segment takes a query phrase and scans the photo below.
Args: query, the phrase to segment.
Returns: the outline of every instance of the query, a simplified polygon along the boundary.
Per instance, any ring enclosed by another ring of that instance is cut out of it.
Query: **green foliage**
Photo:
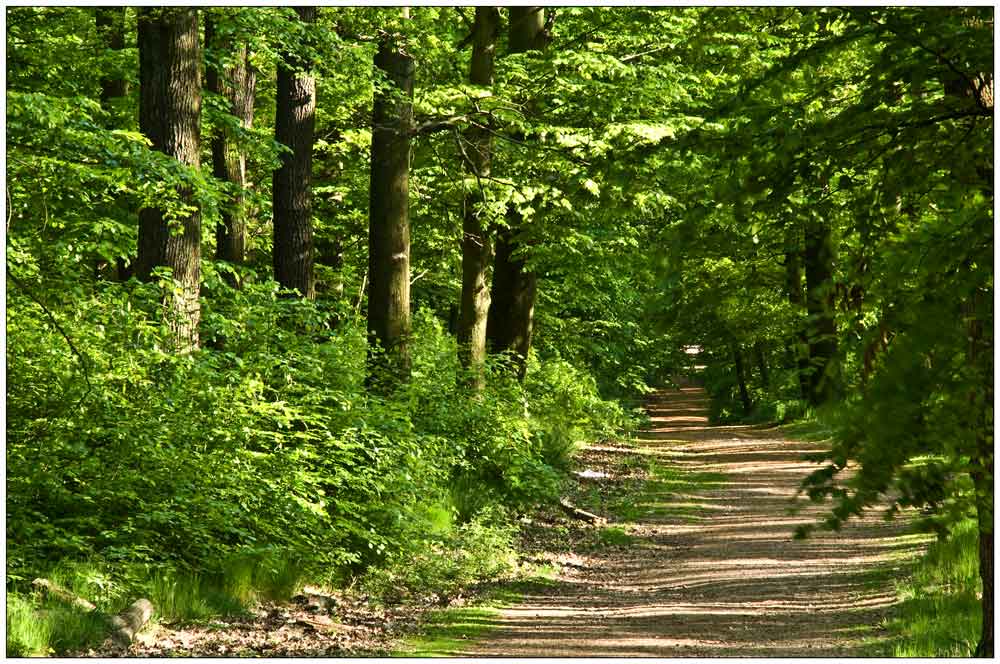
[[[8,593],[6,597],[6,653],[8,657],[27,657],[46,656],[50,653],[51,624],[47,621],[40,618],[31,602],[22,595],[15,593]]]
[[[970,519],[958,525],[949,538],[933,543],[925,556],[918,562],[909,578],[898,585],[896,591],[900,601],[885,626],[891,633],[882,656],[905,657],[967,657],[971,655],[979,638],[982,619],[981,605],[976,593],[982,592],[979,573],[977,524]]]
[[[490,509],[481,512],[467,522],[457,526],[439,524],[439,530],[428,543],[415,540],[389,555],[383,566],[372,570],[364,580],[365,588],[383,602],[394,603],[413,597],[453,596],[459,589],[484,580],[497,580],[508,576],[516,569],[517,557],[514,548],[515,528],[505,522],[503,511]],[[411,527],[415,533],[420,533],[420,523],[414,523]]]
[[[609,546],[618,547],[627,546],[633,543],[635,539],[625,529],[615,526],[601,528],[598,534],[598,542],[603,546]]]
[[[202,168],[188,168],[154,150],[136,128],[138,57],[131,36],[123,49],[110,49],[87,7],[13,7],[7,13],[7,586],[23,594],[28,581],[60,560],[114,565],[116,583],[140,584],[149,566],[163,566],[155,582],[171,615],[201,615],[215,590],[243,606],[262,594],[285,596],[303,576],[332,579],[411,559],[425,561],[411,579],[450,588],[496,570],[467,559],[456,533],[503,545],[503,518],[554,498],[577,444],[626,433],[636,423],[623,405],[690,368],[684,346],[697,346],[716,421],[789,421],[802,416],[830,419],[836,442],[805,489],[837,504],[826,524],[834,528],[885,493],[928,512],[928,525],[944,532],[975,512],[992,517],[993,231],[992,101],[982,95],[992,70],[992,13],[986,8],[749,8],[547,7],[551,48],[512,55],[501,38],[492,89],[468,86],[467,27],[455,7],[415,7],[406,21],[395,8],[323,8],[312,27],[294,19],[290,8],[208,8],[219,34],[247,44],[259,74],[253,129],[240,129],[219,96],[204,96],[202,136],[228,126],[246,153],[250,246],[246,265],[202,261],[200,351],[176,356],[161,302],[174,286],[166,272],[147,284],[111,280],[135,255],[138,209],[155,205],[174,220],[187,212],[177,188],[190,187],[204,217],[203,257],[212,255],[214,227],[233,192],[211,175],[209,141],[201,147]],[[368,181],[374,38],[394,32],[417,61],[416,120],[450,129],[414,135],[410,162],[413,378],[382,395],[365,389]],[[475,187],[492,224],[503,227],[508,207],[521,214],[518,255],[539,278],[532,352],[523,385],[507,372],[508,357],[490,357],[483,392],[468,391],[451,332],[460,291],[462,203]],[[283,148],[274,141],[275,68],[287,52],[316,61],[317,100],[312,207],[319,300],[286,298],[271,280],[270,179]],[[819,374],[818,343],[827,342],[839,397],[814,412],[804,406],[801,383]],[[490,178],[470,178],[462,158],[464,131],[487,126],[494,139]],[[56,637],[24,631],[24,603],[12,603],[9,626],[27,653]],[[106,76],[128,82],[126,96],[101,102],[100,90]],[[744,412],[733,360],[741,354],[750,412]],[[807,251],[816,228],[824,229],[823,260]],[[232,56],[210,45],[204,60],[222,65]],[[134,35],[136,14],[124,10],[125,33]]]

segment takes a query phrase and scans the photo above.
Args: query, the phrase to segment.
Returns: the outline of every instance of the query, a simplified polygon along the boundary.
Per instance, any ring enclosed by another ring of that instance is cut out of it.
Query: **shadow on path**
[[[798,513],[791,513],[800,481],[816,466],[802,455],[822,450],[822,443],[788,440],[776,429],[763,426],[710,426],[705,415],[709,402],[703,389],[690,387],[656,393],[647,406],[653,427],[640,436],[640,451],[669,467],[716,476],[691,494],[672,490],[670,482],[656,482],[646,494],[637,498],[636,541],[626,549],[602,550],[583,558],[584,566],[486,621],[494,627],[483,641],[446,654],[460,656],[587,657],[858,656],[863,638],[875,636],[877,626],[894,600],[892,577],[924,547],[925,538],[906,534],[906,522],[884,522],[878,514],[850,523],[839,533],[821,532],[801,542],[791,539],[796,525],[815,522],[825,506],[805,504]]]

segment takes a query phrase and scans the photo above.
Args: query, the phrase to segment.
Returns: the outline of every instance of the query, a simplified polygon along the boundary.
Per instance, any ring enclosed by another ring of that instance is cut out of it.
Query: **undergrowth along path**
[[[886,522],[876,513],[849,523],[839,532],[818,532],[802,542],[791,539],[797,525],[815,522],[825,506],[808,504],[797,514],[789,510],[803,476],[817,467],[802,456],[820,450],[823,444],[788,439],[780,429],[755,426],[709,426],[706,415],[708,401],[704,389],[689,387],[655,393],[647,405],[652,425],[640,438],[638,452],[660,466],[677,471],[649,483],[627,511],[629,544],[584,553],[552,583],[522,595],[522,601],[487,620],[490,628],[477,642],[439,654],[469,656],[568,657],[855,656],[869,654],[879,635],[879,626],[895,599],[893,581],[923,549],[928,538],[908,533],[905,520]],[[683,479],[685,472],[700,479],[693,485]]]

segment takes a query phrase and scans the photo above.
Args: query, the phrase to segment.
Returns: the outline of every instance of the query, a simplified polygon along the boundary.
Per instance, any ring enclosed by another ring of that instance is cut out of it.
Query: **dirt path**
[[[503,610],[485,639],[451,655],[543,657],[624,656],[664,657],[773,656],[848,656],[861,654],[862,638],[876,636],[878,624],[894,600],[891,576],[899,572],[902,560],[921,551],[921,539],[905,535],[905,523],[886,523],[876,515],[850,524],[838,533],[818,533],[804,542],[790,539],[797,524],[814,522],[821,508],[813,505],[794,516],[787,511],[801,479],[816,466],[801,459],[804,453],[819,450],[819,445],[783,439],[779,431],[747,426],[707,426],[707,397],[701,388],[685,388],[655,394],[648,407],[653,425],[641,438],[640,449],[663,464],[717,477],[690,496],[667,491],[657,498],[660,509],[646,512],[632,530],[637,539],[627,547],[602,549],[579,558],[551,587],[526,595],[521,605]]]

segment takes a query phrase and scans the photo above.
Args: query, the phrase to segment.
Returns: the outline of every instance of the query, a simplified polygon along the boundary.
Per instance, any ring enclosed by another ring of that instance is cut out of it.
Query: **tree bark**
[[[140,60],[140,129],[152,143],[152,147],[191,167],[199,167],[201,91],[198,18],[196,8],[144,8],[139,9],[138,40]],[[167,298],[166,306],[171,327],[180,351],[197,348],[199,319],[201,214],[190,186],[178,188],[178,196],[195,210],[180,219],[165,219],[164,210],[148,207],[139,212],[139,236],[136,272],[139,279],[150,280],[154,267],[169,267],[178,286]]]
[[[748,391],[744,361],[742,351],[738,343],[732,343],[732,351],[734,366],[744,415],[748,415],[751,411],[752,407],[752,403]]]
[[[415,67],[413,58],[403,50],[403,45],[387,34],[382,40],[374,60],[376,80],[372,130],[370,190],[368,319],[369,355],[369,386],[376,385],[383,370],[391,376],[386,388],[398,380],[407,380],[410,372],[409,343],[410,325],[410,242],[408,204],[408,190],[410,139],[413,123],[412,103]]]
[[[277,81],[275,129],[275,140],[290,149],[281,155],[281,167],[273,173],[273,262],[275,278],[282,288],[294,290],[307,299],[314,299],[315,295],[311,209],[312,202],[311,177],[316,100],[315,78],[308,72],[312,63],[298,54],[285,54],[278,67]],[[301,21],[308,24],[316,21],[317,7],[297,7],[296,11]]]
[[[802,286],[803,277],[801,240],[799,228],[791,222],[785,229],[785,256],[784,261],[785,267],[786,289],[788,300],[793,309],[797,314],[803,308],[805,299]],[[809,399],[810,389],[809,352],[808,339],[805,328],[798,326],[788,341],[788,349],[794,363],[797,367],[797,371],[801,397],[805,399]]]
[[[987,306],[981,290],[977,289],[964,305],[969,343],[968,354],[968,363],[976,378],[975,383],[984,387],[974,387],[969,400],[975,413],[974,421],[976,446],[970,460],[970,475],[974,484],[978,529],[979,571],[983,588],[981,604],[983,617],[981,634],[974,655],[981,658],[992,658],[994,654],[994,577],[993,572],[994,538],[993,524],[994,506],[993,492],[994,476],[993,405],[993,347],[984,331],[986,324],[992,323],[992,316],[985,315]]]
[[[508,227],[497,232],[494,271],[486,333],[489,350],[494,353],[513,351],[516,376],[523,381],[526,373],[527,356],[530,349],[533,327],[533,317],[537,286],[537,274],[527,269],[521,239],[524,220],[512,206],[507,211]],[[509,12],[509,53],[517,53],[542,49],[546,46],[545,11],[543,7],[510,7]]]
[[[526,269],[524,258],[513,255],[519,245],[514,237],[515,229],[520,229],[520,215],[510,207],[507,215],[509,227],[498,230],[497,235],[491,299],[486,332],[490,351],[494,353],[513,351],[516,376],[522,381],[526,374],[526,359],[530,348],[533,329],[533,312],[537,286],[537,279],[534,272]]]
[[[212,139],[213,175],[218,179],[231,185],[233,193],[228,205],[222,208],[221,221],[216,227],[216,258],[240,265],[245,261],[248,224],[246,198],[247,175],[245,150],[239,146],[233,131],[225,127],[218,127]],[[207,46],[216,51],[216,63],[224,53],[231,56],[231,64],[221,67],[210,64],[206,67],[207,86],[209,90],[224,97],[229,105],[229,113],[236,118],[243,130],[252,128],[256,78],[256,73],[249,61],[250,52],[246,44],[234,46],[229,38],[217,35],[211,15],[207,13],[205,24],[205,37]]]
[[[836,371],[837,333],[834,315],[833,252],[831,244],[831,229],[828,223],[814,219],[806,223],[806,236],[805,243],[806,305],[809,317],[808,336],[810,369],[808,398],[811,404],[819,405],[830,400],[836,392]]]
[[[757,340],[754,344],[754,352],[760,374],[762,387],[768,390],[770,383],[769,368],[764,347],[761,341]]]
[[[473,193],[467,193],[463,202],[462,277],[461,303],[457,334],[459,358],[463,367],[471,371],[470,386],[478,392],[486,385],[483,369],[486,353],[486,332],[490,298],[487,273],[492,256],[492,241],[486,216],[481,178],[489,175],[492,155],[492,134],[485,128],[472,127],[465,133],[467,168],[476,178],[476,188]],[[473,31],[473,49],[470,72],[470,82],[475,85],[492,87],[494,76],[494,59],[500,19],[499,9],[495,7],[477,7]]]
[[[104,38],[104,42],[111,51],[122,51],[125,47],[125,7],[98,7],[95,11],[95,22],[98,34]],[[101,89],[100,98],[101,107],[109,117],[107,128],[113,128],[116,124],[118,114],[114,106],[114,100],[127,96],[128,92],[128,81],[121,77],[112,77],[102,76],[100,82]],[[116,263],[116,272],[118,281],[125,281],[132,276],[133,267],[125,257],[118,257]]]

